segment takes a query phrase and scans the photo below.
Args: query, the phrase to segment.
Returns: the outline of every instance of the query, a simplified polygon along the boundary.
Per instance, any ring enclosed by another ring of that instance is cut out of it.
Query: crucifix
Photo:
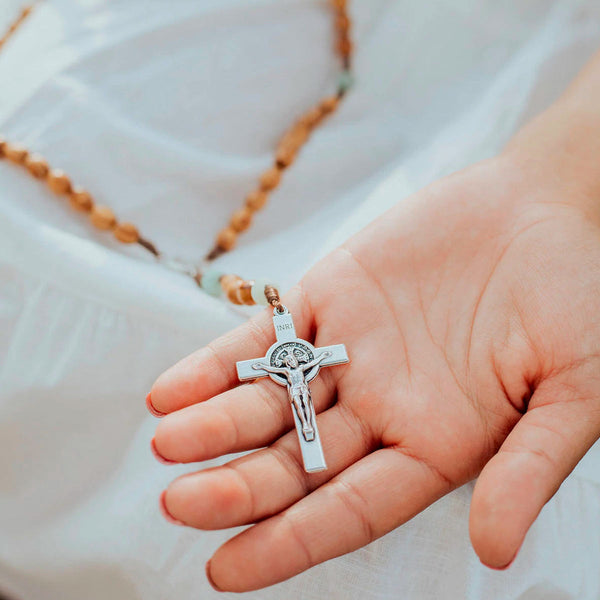
[[[337,365],[350,362],[344,344],[339,344],[316,348],[307,341],[297,338],[291,315],[284,306],[282,310],[274,309],[273,322],[277,340],[268,350],[265,357],[236,362],[238,377],[242,382],[268,376],[279,385],[286,386],[293,413],[305,470],[309,472],[318,472],[327,468],[316,423],[316,417],[308,383],[316,377],[321,367]]]

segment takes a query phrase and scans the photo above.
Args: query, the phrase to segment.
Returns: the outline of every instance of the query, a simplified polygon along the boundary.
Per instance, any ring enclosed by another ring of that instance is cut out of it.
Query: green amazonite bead
[[[251,294],[252,298],[258,305],[267,306],[269,304],[265,296],[264,291],[266,285],[271,285],[274,287],[276,287],[271,280],[264,278],[258,278],[254,280],[254,283],[251,289]]]
[[[347,70],[343,70],[340,74],[338,78],[338,90],[344,93],[348,91],[352,87],[354,83],[354,78],[351,72]]]
[[[210,269],[202,274],[201,281],[201,288],[207,293],[212,296],[219,297],[222,293],[220,282],[220,278],[223,276],[223,272]]]

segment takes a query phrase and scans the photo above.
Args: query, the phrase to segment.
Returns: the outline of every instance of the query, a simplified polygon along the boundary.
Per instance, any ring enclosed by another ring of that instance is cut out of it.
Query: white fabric
[[[148,446],[156,421],[145,412],[144,399],[155,376],[178,359],[245,319],[245,313],[199,292],[191,282],[152,263],[141,251],[116,245],[11,165],[1,164],[0,179],[0,590],[26,600],[189,599],[221,597],[205,583],[203,563],[231,532],[204,533],[170,526],[158,515],[157,494],[183,467],[167,468],[154,462]],[[47,0],[0,54],[0,131],[47,156],[165,249],[189,260],[203,255],[217,231],[271,159],[273,145],[290,120],[332,88],[337,67],[331,48],[332,21],[324,2],[291,0],[79,0]],[[444,174],[498,151],[520,122],[552,101],[600,42],[600,9],[597,0],[438,0],[430,2],[355,0],[351,7],[355,25],[357,85],[337,114],[315,134],[240,247],[219,262],[223,269],[249,276],[269,274],[287,288],[321,255],[387,207]],[[596,599],[600,597],[600,449],[595,446],[545,509],[531,531],[513,568],[502,574],[482,567],[469,545],[467,523],[471,484],[459,489],[390,535],[353,554],[331,561],[280,585],[247,595],[256,599]],[[7,24],[21,2],[2,0],[0,21]]]

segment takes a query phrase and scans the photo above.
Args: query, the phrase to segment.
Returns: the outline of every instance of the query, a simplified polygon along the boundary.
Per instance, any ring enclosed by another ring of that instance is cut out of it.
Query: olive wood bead
[[[71,191],[71,182],[68,176],[64,171],[57,169],[51,169],[47,176],[47,183],[50,189],[55,193],[60,195],[67,194]]]
[[[239,297],[241,301],[244,305],[252,305],[256,304],[252,296],[252,287],[254,283],[253,281],[245,281],[240,285],[239,292]]]
[[[116,239],[121,242],[127,244],[136,243],[139,239],[139,232],[136,226],[131,223],[127,222],[123,222],[117,224],[113,232]]]
[[[227,294],[227,297],[229,301],[233,304],[237,305],[241,305],[243,303],[242,302],[239,296],[239,286],[233,288],[231,288]]]
[[[312,108],[308,111],[302,116],[300,121],[304,123],[308,127],[312,129],[319,124],[323,117],[323,112],[318,105],[317,107]]]
[[[242,282],[241,277],[233,274],[226,274],[221,276],[219,280],[222,290],[226,293],[232,288],[236,286],[237,284]]]
[[[239,296],[239,291],[241,284],[242,286],[243,281],[238,275],[224,275],[220,280],[221,286],[225,294],[230,301],[235,304],[243,304]]]
[[[47,176],[49,172],[49,166],[45,159],[41,155],[37,154],[29,154],[26,158],[24,163],[29,172],[35,177],[39,179],[43,178]]]
[[[73,209],[83,212],[90,212],[94,206],[94,202],[89,192],[83,189],[78,187],[73,189],[69,197],[70,204]]]
[[[350,55],[352,51],[352,42],[346,36],[342,36],[338,41],[337,47],[339,51],[342,56],[346,57]]]
[[[4,156],[10,161],[16,164],[23,164],[28,156],[28,152],[26,148],[18,144],[12,144],[7,141],[4,145]]]
[[[281,170],[275,166],[269,169],[262,174],[260,178],[260,183],[261,189],[265,191],[269,191],[275,188],[279,184],[281,177]]]
[[[99,229],[104,230],[109,230],[114,228],[116,224],[116,218],[113,212],[109,207],[103,206],[94,206],[91,211],[90,220],[93,225]]]
[[[309,130],[305,123],[300,121],[292,127],[283,137],[279,143],[278,148],[288,147],[297,150],[305,143],[309,135]]]
[[[330,96],[323,99],[320,104],[320,107],[324,114],[328,114],[332,112],[337,108],[339,100],[336,96]]]
[[[276,156],[276,161],[277,165],[281,168],[286,168],[292,164],[296,156],[296,149],[289,146],[282,146],[277,149]]]
[[[230,220],[230,226],[237,232],[241,232],[247,229],[250,225],[252,221],[253,213],[248,207],[244,207],[234,212]]]
[[[255,211],[262,209],[265,205],[267,201],[268,197],[266,192],[262,190],[255,190],[250,192],[246,198],[246,205],[250,210]]]
[[[341,12],[336,19],[336,26],[339,31],[344,34],[347,33],[350,27],[350,20],[347,14]]]
[[[226,251],[231,250],[235,246],[237,239],[237,233],[234,229],[230,227],[226,227],[220,231],[218,235],[216,240],[218,247]]]

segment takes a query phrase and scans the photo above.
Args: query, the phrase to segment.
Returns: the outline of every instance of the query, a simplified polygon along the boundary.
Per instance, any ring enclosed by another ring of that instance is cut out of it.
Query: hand
[[[223,466],[180,477],[169,486],[163,500],[169,513],[190,527],[213,529],[256,523],[218,549],[208,566],[210,578],[222,590],[243,591],[264,587],[287,578],[321,562],[360,547],[401,525],[440,497],[480,474],[472,499],[470,529],[473,546],[484,564],[501,569],[512,561],[537,514],[600,434],[600,234],[598,225],[570,200],[571,184],[562,187],[517,166],[510,156],[501,156],[441,181],[390,211],[313,268],[284,301],[294,316],[299,336],[321,345],[345,342],[352,363],[323,370],[311,387],[329,470],[316,474],[304,473],[286,391],[266,380],[238,386],[234,362],[262,355],[275,340],[269,310],[172,367],[157,380],[150,393],[154,407],[168,414],[156,428],[155,447],[167,459],[186,463],[268,446]]]

